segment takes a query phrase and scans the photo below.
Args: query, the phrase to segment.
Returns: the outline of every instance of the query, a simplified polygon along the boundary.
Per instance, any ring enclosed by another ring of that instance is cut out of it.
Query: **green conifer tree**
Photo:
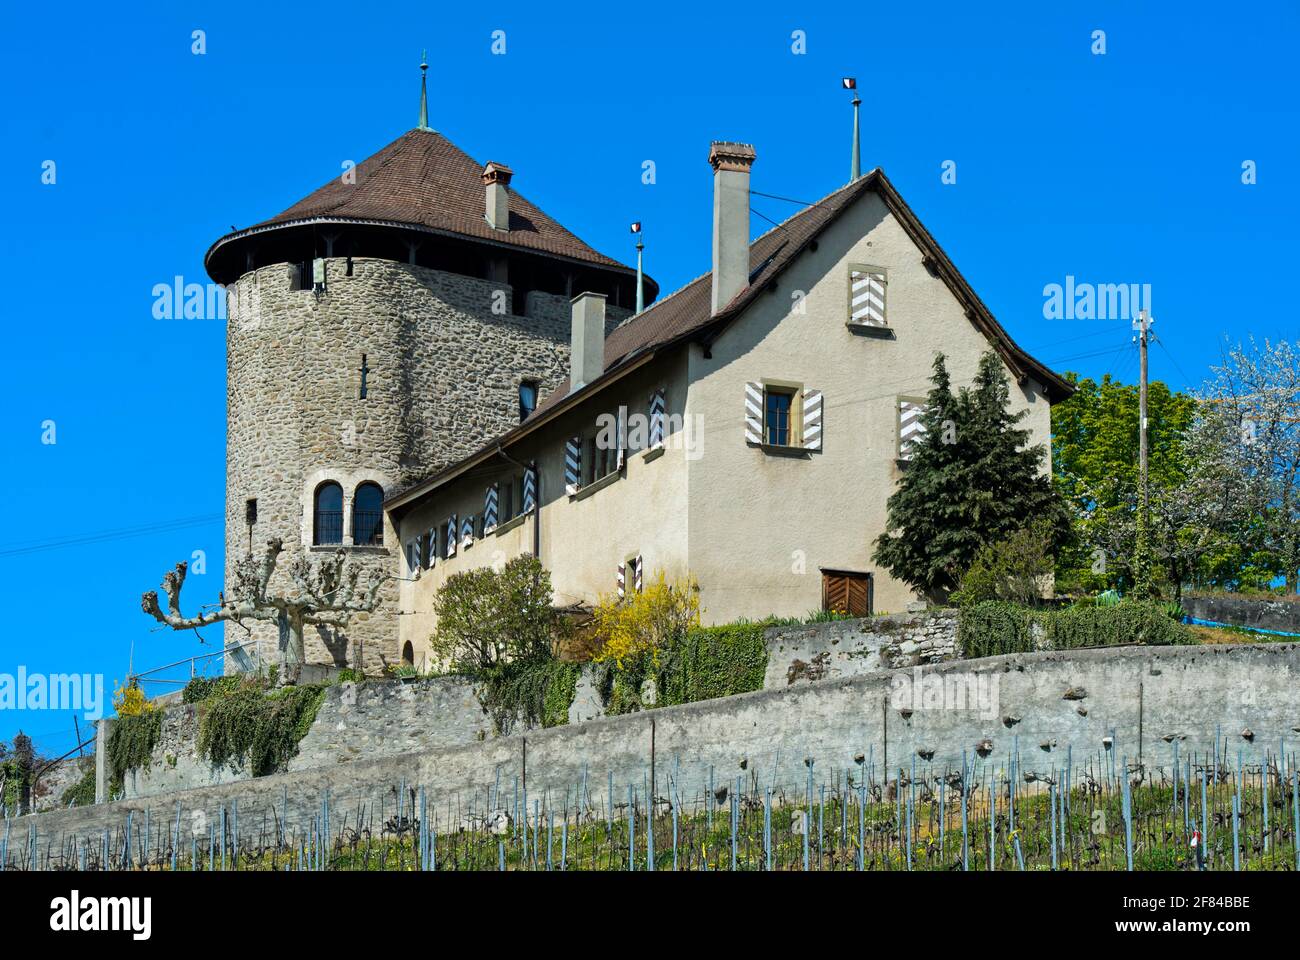
[[[1046,521],[1057,543],[1069,536],[1069,516],[1042,467],[1046,451],[1042,445],[1029,446],[1030,432],[1017,426],[1027,412],[1011,413],[1008,384],[998,357],[990,351],[982,357],[973,385],[954,395],[943,355],[936,355],[923,423],[925,435],[912,447],[912,456],[897,490],[889,497],[887,530],[875,542],[875,561],[931,599],[945,600],[983,545],[1004,540],[1033,520]]]

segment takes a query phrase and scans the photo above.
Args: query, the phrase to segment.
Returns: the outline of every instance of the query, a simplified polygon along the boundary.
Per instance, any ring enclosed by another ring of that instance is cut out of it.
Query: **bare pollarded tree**
[[[346,562],[345,552],[341,549],[332,557],[313,565],[304,557],[296,558],[288,569],[295,589],[291,595],[276,596],[267,589],[284,546],[279,538],[270,540],[261,559],[248,554],[236,566],[232,596],[220,593],[217,608],[186,617],[180,611],[180,595],[187,571],[187,563],[181,562],[163,577],[162,589],[167,599],[167,611],[160,608],[157,590],[143,593],[141,603],[143,612],[176,630],[193,630],[224,621],[264,620],[277,622],[279,629],[280,683],[297,683],[305,655],[303,629],[310,625],[345,627],[353,613],[373,612],[386,575],[379,569],[370,569],[365,586],[359,589],[360,567]]]

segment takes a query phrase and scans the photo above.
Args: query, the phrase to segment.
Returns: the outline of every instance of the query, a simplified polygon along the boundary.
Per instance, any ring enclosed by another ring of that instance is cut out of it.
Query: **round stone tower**
[[[535,397],[543,396],[568,376],[569,298],[588,289],[609,296],[611,325],[628,316],[635,299],[635,271],[599,254],[511,189],[512,170],[500,163],[479,164],[423,124],[272,219],[221,238],[206,253],[207,272],[227,290],[227,389],[226,586],[231,587],[235,560],[277,536],[285,545],[271,588],[289,589],[288,567],[301,556],[317,561],[342,548],[353,562],[400,576],[400,544],[380,504],[385,497],[475,451],[520,421]],[[344,628],[308,628],[304,680],[318,667],[353,666],[372,674],[400,662],[396,579],[386,582],[376,612],[355,615]],[[251,644],[231,661],[236,668],[277,663],[279,639],[274,623],[226,625],[226,645]],[[647,301],[657,289],[647,278]]]

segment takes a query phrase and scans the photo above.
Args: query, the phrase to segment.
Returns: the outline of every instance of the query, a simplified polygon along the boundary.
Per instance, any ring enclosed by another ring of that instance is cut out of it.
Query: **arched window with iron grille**
[[[328,481],[317,487],[314,497],[313,522],[313,544],[318,545],[342,544],[343,530],[343,488],[336,482]]]
[[[353,543],[359,546],[377,546],[383,544],[383,513],[382,509],[383,493],[381,486],[372,482],[364,482],[357,487],[353,504]]]

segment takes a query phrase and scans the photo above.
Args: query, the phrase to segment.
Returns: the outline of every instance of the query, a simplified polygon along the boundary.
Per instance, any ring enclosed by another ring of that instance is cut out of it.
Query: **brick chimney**
[[[750,268],[749,247],[749,217],[750,171],[756,156],[753,146],[740,143],[715,141],[710,146],[709,161],[714,173],[713,229],[712,244],[712,313],[717,313],[748,285]]]
[[[575,391],[599,377],[604,369],[604,342],[606,295],[585,291],[571,301],[572,320],[570,389]]]
[[[507,165],[489,161],[482,172],[482,179],[486,189],[485,219],[494,230],[509,231],[509,184],[514,173]]]

